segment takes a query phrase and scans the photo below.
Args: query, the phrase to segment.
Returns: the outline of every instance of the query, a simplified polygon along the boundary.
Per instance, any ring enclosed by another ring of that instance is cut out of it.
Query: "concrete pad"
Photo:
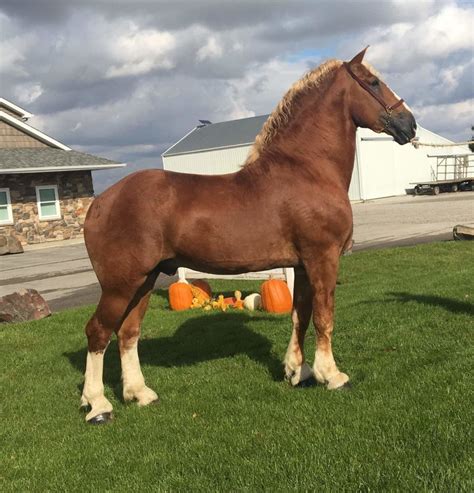
[[[412,244],[441,239],[452,239],[452,228],[457,224],[474,225],[474,192],[461,192],[454,194],[442,194],[438,196],[405,196],[382,199],[353,204],[355,249]]]

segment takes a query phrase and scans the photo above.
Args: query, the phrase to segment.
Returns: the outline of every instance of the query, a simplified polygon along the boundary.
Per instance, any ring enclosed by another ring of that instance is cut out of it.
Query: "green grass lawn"
[[[99,428],[85,424],[79,405],[86,351],[84,326],[94,307],[69,310],[38,322],[0,326],[0,367],[0,490],[5,491],[279,491],[431,491],[448,492],[473,491],[472,409],[473,405],[472,379],[474,311],[474,243],[455,242],[359,253],[343,258],[337,294],[334,352],[340,368],[352,377],[353,392],[328,391],[322,386],[293,390],[283,380],[282,361],[290,334],[290,317],[262,313],[208,313],[200,311],[173,313],[167,309],[166,293],[156,293],[144,322],[140,351],[146,382],[161,396],[161,405],[142,408],[122,402],[118,350],[113,340],[106,355],[105,372],[106,395],[114,406],[115,422]],[[241,290],[245,292],[257,290],[259,283],[242,281],[212,281],[214,292]],[[313,329],[308,330],[306,353],[312,364],[314,349]]]

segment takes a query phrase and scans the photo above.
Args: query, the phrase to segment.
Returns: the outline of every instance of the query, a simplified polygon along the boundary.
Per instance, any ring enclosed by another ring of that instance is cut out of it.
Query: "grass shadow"
[[[141,338],[139,344],[139,353],[141,364],[150,366],[169,367],[191,366],[202,362],[234,356],[238,354],[243,354],[266,367],[271,377],[275,381],[281,380],[283,376],[283,362],[272,353],[273,343],[266,337],[251,330],[248,325],[253,320],[274,320],[273,317],[264,316],[256,318],[244,313],[218,313],[191,318],[182,323],[173,335],[168,337],[146,338]],[[104,364],[104,383],[112,388],[117,398],[121,400],[121,372],[117,341],[114,339],[109,346]],[[72,366],[84,373],[87,349],[83,348],[77,351],[64,353]],[[82,391],[82,382],[79,389]]]
[[[164,304],[168,305],[169,304],[168,297],[168,290],[167,290],[159,288],[158,289],[154,289],[152,293],[152,296],[158,299],[160,303],[164,305]]]
[[[395,298],[389,301],[406,302],[414,302],[412,301],[430,306],[439,307],[456,314],[463,314],[474,315],[474,304],[469,302],[460,301],[444,297],[433,295],[422,295],[403,292],[391,292],[387,294]]]
[[[255,332],[249,328],[248,323],[255,319],[245,313],[218,313],[188,319],[182,323],[171,337],[144,339],[140,340],[140,359],[143,364],[168,367],[177,366],[187,366],[206,361],[234,356],[238,354],[246,354],[249,358],[266,366],[273,378],[281,377],[282,362],[272,354],[272,344],[269,339]],[[258,320],[273,320],[273,317],[259,317]]]

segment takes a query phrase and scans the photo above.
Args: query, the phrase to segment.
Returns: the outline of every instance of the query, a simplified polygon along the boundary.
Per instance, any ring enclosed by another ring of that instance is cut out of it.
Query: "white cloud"
[[[249,70],[239,79],[232,80],[230,84],[232,90],[229,96],[232,100],[240,101],[242,105],[258,114],[268,113],[272,111],[282,97],[293,83],[304,75],[309,68],[307,59],[301,59],[297,61],[293,61],[277,59],[273,59],[266,63],[260,65],[256,65]],[[319,62],[312,62],[311,67],[316,66]]]
[[[408,71],[419,65],[442,58],[444,58],[457,51],[464,50],[472,51],[474,40],[474,9],[453,5],[448,5],[438,12],[434,11],[433,15],[420,22],[396,24],[388,28],[377,28],[369,30],[363,37],[367,44],[371,44],[370,53],[370,60],[382,70],[393,71]]]
[[[416,107],[415,110],[421,125],[430,130],[434,130],[446,137],[458,141],[468,140],[471,136],[470,128],[473,123],[474,109],[474,98],[472,98],[461,102],[449,104],[438,104]]]
[[[34,42],[34,38],[32,34],[28,33],[17,33],[12,24],[9,18],[0,11],[0,74],[4,74],[8,73],[20,77],[28,76],[28,72],[22,64],[26,58],[29,50]]]
[[[175,37],[168,32],[160,32],[152,29],[140,30],[137,25],[131,24],[129,32],[116,38],[111,40],[110,47],[110,51],[115,62],[106,72],[107,77],[114,77],[146,74],[151,71],[157,69],[171,69],[174,65],[170,57],[171,52],[176,45]]]
[[[31,83],[20,84],[16,87],[14,91],[17,98],[20,103],[26,104],[30,104],[34,102],[43,93],[43,89],[41,85],[35,82]]]
[[[212,35],[207,41],[207,43],[198,50],[197,55],[198,61],[202,61],[206,59],[210,59],[217,58],[221,57],[223,53],[223,49],[221,45],[219,45],[217,39]]]

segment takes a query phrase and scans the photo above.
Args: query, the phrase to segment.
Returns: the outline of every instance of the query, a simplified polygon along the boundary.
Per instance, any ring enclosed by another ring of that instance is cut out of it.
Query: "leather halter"
[[[376,94],[368,83],[362,80],[354,73],[350,67],[349,63],[345,62],[343,64],[345,68],[352,78],[364,89],[374,98],[378,101],[385,110],[389,117],[390,118],[394,109],[395,109],[404,103],[404,99],[400,99],[394,104],[389,106],[385,102],[378,94]]]

